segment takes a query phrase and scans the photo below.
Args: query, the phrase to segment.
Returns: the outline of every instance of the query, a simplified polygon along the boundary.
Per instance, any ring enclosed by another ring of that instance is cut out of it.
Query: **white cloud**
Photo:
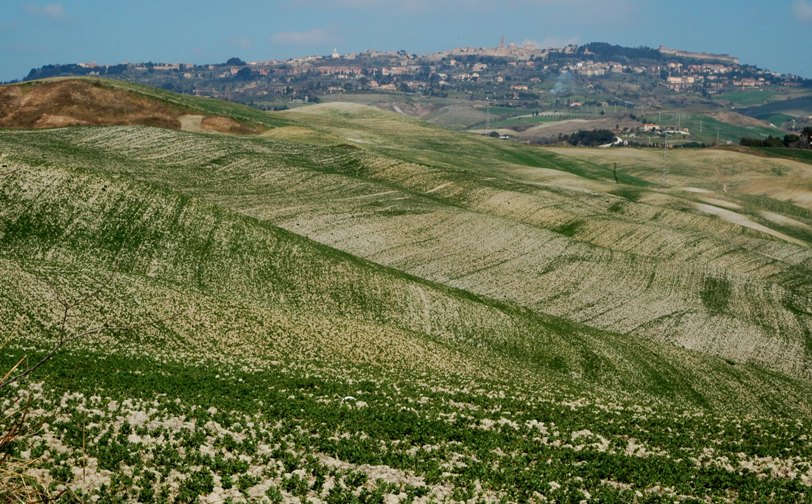
[[[802,22],[812,22],[812,3],[805,0],[796,0],[793,6],[793,15],[796,20]]]
[[[293,45],[308,46],[324,44],[330,42],[332,38],[329,32],[320,28],[317,28],[306,31],[290,32],[280,32],[273,35],[271,40],[275,43],[287,45]]]
[[[53,3],[42,6],[31,4],[25,5],[25,9],[30,13],[54,19],[60,19],[66,17],[66,13],[63,4]]]

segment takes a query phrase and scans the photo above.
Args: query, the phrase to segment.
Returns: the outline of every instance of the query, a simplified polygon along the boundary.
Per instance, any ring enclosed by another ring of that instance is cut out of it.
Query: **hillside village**
[[[323,95],[357,92],[403,92],[438,97],[467,95],[472,99],[492,99],[508,106],[582,105],[582,100],[565,100],[577,90],[612,96],[595,102],[605,101],[618,106],[633,106],[646,94],[668,91],[708,98],[725,90],[776,86],[786,88],[812,85],[801,78],[741,64],[737,58],[727,55],[689,52],[671,49],[627,48],[600,43],[543,49],[504,43],[504,38],[497,47],[489,48],[458,48],[426,55],[409,54],[405,51],[367,51],[356,53],[340,53],[336,48],[329,54],[278,60],[246,62],[234,57],[224,64],[138,63],[103,65],[92,62],[68,65],[49,65],[31,71],[26,80],[63,75],[96,75],[136,81],[183,93],[221,98],[272,108],[288,102],[315,102]]]

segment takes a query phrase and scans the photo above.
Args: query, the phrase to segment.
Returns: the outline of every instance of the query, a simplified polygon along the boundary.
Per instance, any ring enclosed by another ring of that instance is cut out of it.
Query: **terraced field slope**
[[[286,229],[363,258],[429,280],[605,330],[668,343],[739,362],[752,362],[805,379],[811,378],[810,295],[809,201],[810,165],[790,160],[760,158],[728,151],[685,152],[690,164],[683,177],[682,153],[673,156],[668,190],[656,186],[661,174],[657,152],[620,150],[607,152],[604,164],[569,151],[570,156],[452,133],[366,107],[328,105],[285,115],[300,126],[275,128],[262,138],[211,137],[145,128],[76,129],[6,135],[6,150],[28,161],[41,157],[99,172],[122,175],[170,189]],[[708,166],[712,173],[698,175],[698,166]],[[616,162],[619,183],[615,183],[612,169]]]
[[[10,449],[11,459],[45,494],[145,501],[300,500],[339,502],[506,500],[512,501],[753,500],[772,494],[776,500],[803,500],[812,485],[812,388],[810,377],[809,219],[803,201],[779,193],[780,177],[769,166],[783,167],[800,180],[810,165],[772,157],[750,165],[751,155],[713,151],[774,182],[772,193],[756,193],[726,179],[727,193],[698,170],[702,157],[680,160],[669,189],[657,188],[657,171],[642,152],[627,159],[593,158],[589,150],[554,153],[449,132],[365,107],[329,104],[267,119],[268,133],[251,137],[129,126],[0,131],[0,326],[6,343],[0,361],[8,369],[24,354],[33,361],[61,336],[89,332],[21,386],[0,388],[3,412],[14,418],[25,411],[33,425]],[[607,164],[618,162],[618,183]],[[234,120],[252,113],[235,108]]]

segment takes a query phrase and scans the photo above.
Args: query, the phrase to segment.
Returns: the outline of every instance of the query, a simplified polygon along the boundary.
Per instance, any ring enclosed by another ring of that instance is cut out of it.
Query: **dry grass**
[[[84,124],[90,125],[125,124],[134,124],[156,126],[176,129],[180,128],[179,111],[161,102],[97,84],[86,81],[59,80],[59,81],[29,84],[24,86],[8,86],[0,89],[0,126],[18,128],[48,128]]]
[[[718,197],[736,204],[736,194],[753,195],[763,195],[777,200],[790,202],[812,210],[812,167],[808,164],[788,159],[768,158],[728,149],[676,149],[669,152],[669,184],[672,188],[691,187],[716,193]],[[659,185],[662,177],[663,155],[661,149],[614,149],[604,150],[569,148],[555,148],[550,150],[567,158],[596,163],[610,169],[614,163],[620,172],[634,175]]]
[[[204,117],[201,123],[203,130],[223,133],[245,135],[257,134],[261,132],[261,130],[255,127],[250,127],[231,118],[225,117]]]
[[[0,87],[0,127],[34,129],[87,125],[137,125],[176,129],[183,128],[182,120],[185,116],[188,130],[188,110],[169,102],[142,95],[98,81],[70,79],[60,79]],[[265,129],[258,126],[240,122],[228,117],[210,116],[202,117],[201,130],[244,135],[257,134]]]

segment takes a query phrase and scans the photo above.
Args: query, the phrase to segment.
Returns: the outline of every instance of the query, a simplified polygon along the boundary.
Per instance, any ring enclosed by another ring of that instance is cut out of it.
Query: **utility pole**
[[[490,131],[490,106],[489,99],[486,95],[486,130],[488,130],[486,134],[491,132]]]
[[[717,135],[716,136],[716,144],[718,145],[720,141],[720,134],[719,127],[717,127],[716,130]]]
[[[666,188],[668,187],[668,151],[667,132],[664,136],[663,145],[663,159],[662,182],[662,186]]]

